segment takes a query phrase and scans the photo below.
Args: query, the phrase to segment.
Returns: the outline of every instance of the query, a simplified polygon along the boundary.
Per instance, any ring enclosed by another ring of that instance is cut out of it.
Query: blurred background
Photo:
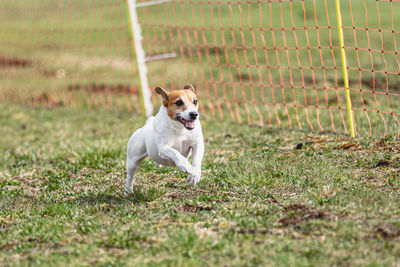
[[[241,1],[172,0],[168,1],[138,1],[137,10],[141,26],[150,87],[161,86],[170,90],[181,88],[187,83],[193,83],[201,100],[201,111],[205,119],[219,120],[308,131],[349,134],[349,130],[336,15],[335,1],[298,0],[284,1]],[[118,109],[140,114],[139,88],[127,4],[124,0],[53,1],[49,0],[0,0],[0,102],[52,107],[73,106],[77,108]],[[343,18],[344,42],[348,65],[350,88],[357,135],[364,136],[399,138],[400,76],[399,52],[400,44],[400,1],[353,0],[341,2],[341,13]],[[153,95],[153,103],[156,107],[160,100]]]

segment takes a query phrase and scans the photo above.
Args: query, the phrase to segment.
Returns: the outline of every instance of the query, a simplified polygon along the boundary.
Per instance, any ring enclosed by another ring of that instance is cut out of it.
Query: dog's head
[[[162,96],[162,103],[167,109],[168,116],[173,120],[178,122],[182,124],[186,129],[190,130],[194,129],[196,120],[199,116],[198,109],[198,101],[196,95],[195,95],[193,86],[190,84],[185,85],[183,90],[176,90],[169,92],[160,87],[155,88],[156,92]]]

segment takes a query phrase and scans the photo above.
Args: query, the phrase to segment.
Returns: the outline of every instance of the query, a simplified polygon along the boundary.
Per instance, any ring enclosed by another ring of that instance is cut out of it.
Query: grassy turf
[[[192,188],[187,184],[186,177],[175,168],[156,168],[153,162],[145,161],[140,168],[134,192],[128,198],[122,195],[125,176],[124,161],[126,144],[131,132],[143,123],[143,118],[125,112],[99,111],[64,108],[48,109],[0,105],[0,232],[0,265],[120,265],[175,265],[179,266],[240,265],[250,266],[263,265],[400,265],[400,145],[389,140],[351,139],[344,137],[314,135],[208,121],[203,123],[206,145],[206,153],[203,163],[203,179],[197,187]]]

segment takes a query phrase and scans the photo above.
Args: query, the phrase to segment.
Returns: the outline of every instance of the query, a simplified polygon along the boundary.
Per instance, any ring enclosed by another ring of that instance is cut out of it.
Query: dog
[[[182,90],[176,90],[169,92],[160,87],[155,88],[156,93],[162,96],[162,104],[157,114],[148,118],[144,126],[133,133],[129,140],[127,148],[127,157],[126,161],[127,177],[125,187],[125,194],[131,192],[133,184],[135,180],[134,176],[142,161],[148,156],[159,166],[176,166],[183,172],[188,174],[187,178],[190,185],[194,186],[201,180],[201,165],[204,154],[204,144],[202,130],[199,118],[198,107],[198,102],[194,88],[191,84],[186,84]],[[188,159],[192,154],[192,165]]]

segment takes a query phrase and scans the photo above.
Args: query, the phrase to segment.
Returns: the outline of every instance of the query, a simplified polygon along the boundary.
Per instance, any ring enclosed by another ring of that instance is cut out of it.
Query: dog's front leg
[[[203,140],[202,140],[192,147],[192,161],[193,173],[188,176],[188,180],[190,184],[194,186],[195,185],[200,181],[201,177],[201,167],[202,161],[204,154],[204,144]]]
[[[172,160],[175,164],[181,171],[185,173],[192,174],[193,170],[192,166],[186,158],[176,150],[172,148],[167,145],[161,145],[159,148],[159,153],[160,157],[167,159]]]

